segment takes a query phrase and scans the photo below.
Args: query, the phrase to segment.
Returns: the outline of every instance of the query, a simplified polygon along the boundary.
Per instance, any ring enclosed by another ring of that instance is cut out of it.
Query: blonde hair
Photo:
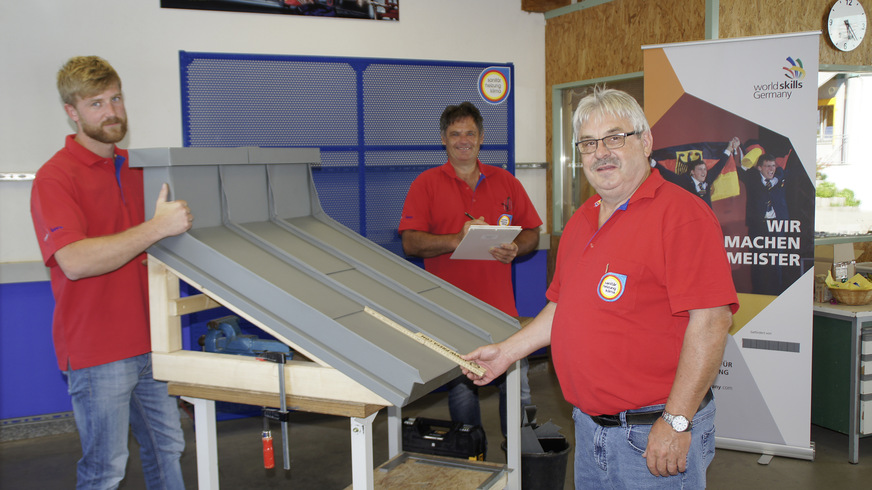
[[[119,76],[112,66],[105,60],[96,56],[78,56],[68,60],[58,72],[57,77],[57,86],[62,101],[66,104],[75,105],[78,99],[98,94],[104,91],[114,84],[121,88],[121,81]]]

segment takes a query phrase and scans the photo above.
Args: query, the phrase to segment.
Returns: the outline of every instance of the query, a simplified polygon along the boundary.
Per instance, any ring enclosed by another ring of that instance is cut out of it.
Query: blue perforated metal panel
[[[323,164],[312,172],[323,209],[335,220],[402,256],[401,244],[396,230],[408,187],[421,171],[447,161],[439,132],[439,117],[446,106],[470,100],[484,116],[485,140],[480,156],[483,163],[501,166],[514,173],[514,116],[513,79],[509,79],[509,94],[501,104],[490,103],[479,94],[478,78],[486,68],[499,67],[512,73],[512,64],[472,63],[412,60],[285,56],[180,52],[182,99],[183,139],[185,146],[202,147],[262,146],[267,147],[319,147]]]

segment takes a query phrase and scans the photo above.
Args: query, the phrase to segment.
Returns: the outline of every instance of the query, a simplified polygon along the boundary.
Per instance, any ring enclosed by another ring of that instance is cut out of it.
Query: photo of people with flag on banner
[[[705,161],[705,191],[710,192],[711,208],[719,222],[741,309],[734,315],[719,374],[712,386],[718,403],[716,447],[810,459],[815,458],[809,432],[811,416],[812,299],[814,274],[816,141],[814,121],[817,107],[819,32],[644,46],[645,109],[655,143],[652,152],[654,171],[659,166],[680,176],[697,167],[697,182],[703,174],[697,159]],[[791,379],[791,390],[784,392],[784,379]],[[721,168],[714,167],[726,157]]]
[[[711,206],[721,224],[737,290],[742,293],[778,296],[813,265],[813,216],[800,203],[814,197],[814,188],[787,138],[689,96],[693,108],[689,113],[698,116],[689,119],[705,118],[708,124],[689,122],[688,108],[682,106],[681,101],[661,118],[652,130],[656,136],[655,141],[666,141],[667,146],[655,148],[651,156],[651,165],[668,180],[699,196]]]
[[[731,160],[739,144],[739,139],[734,137],[727,145],[722,154],[718,155],[717,163],[710,168],[705,156],[708,155],[710,162],[712,152],[711,148],[712,144],[701,144],[702,148],[697,147],[689,150],[675,151],[675,158],[671,169],[667,168],[661,163],[652,158],[652,166],[658,169],[665,179],[678,185],[701,198],[711,207],[715,181],[720,179],[722,171]],[[728,186],[738,188],[731,172],[726,174],[727,178],[723,179],[722,184],[718,189],[727,189]]]

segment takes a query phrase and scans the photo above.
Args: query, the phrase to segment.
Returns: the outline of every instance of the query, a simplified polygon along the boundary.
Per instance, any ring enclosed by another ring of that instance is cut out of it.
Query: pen
[[[469,218],[472,220],[475,220],[475,218],[467,212],[463,213]]]

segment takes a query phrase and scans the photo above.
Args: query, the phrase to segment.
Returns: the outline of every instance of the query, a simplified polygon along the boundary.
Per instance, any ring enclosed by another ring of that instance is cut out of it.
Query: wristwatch
[[[681,415],[674,415],[664,411],[662,417],[675,431],[679,432],[683,432],[690,431],[692,427],[692,421],[689,421],[685,416]]]

